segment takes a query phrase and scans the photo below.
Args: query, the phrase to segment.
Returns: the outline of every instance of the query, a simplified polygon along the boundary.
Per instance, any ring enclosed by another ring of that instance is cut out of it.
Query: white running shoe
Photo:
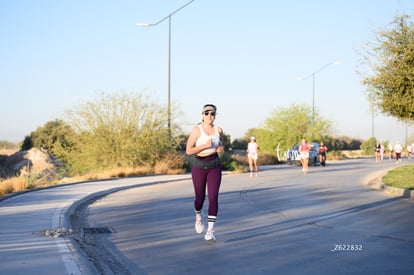
[[[199,234],[203,233],[204,231],[204,225],[202,221],[202,219],[198,220],[196,218],[195,227],[195,231]]]
[[[214,230],[207,230],[206,235],[205,233],[204,239],[208,241],[212,241],[215,242],[216,240],[214,234]]]

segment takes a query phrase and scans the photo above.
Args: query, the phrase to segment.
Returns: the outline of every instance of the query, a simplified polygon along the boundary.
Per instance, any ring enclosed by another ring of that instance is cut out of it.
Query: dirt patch
[[[14,177],[24,176],[28,175],[32,175],[38,178],[45,178],[50,179],[54,177],[57,171],[57,164],[55,159],[51,157],[48,153],[43,151],[36,148],[31,149],[26,151],[18,151],[8,155],[0,154],[0,179],[6,179]]]

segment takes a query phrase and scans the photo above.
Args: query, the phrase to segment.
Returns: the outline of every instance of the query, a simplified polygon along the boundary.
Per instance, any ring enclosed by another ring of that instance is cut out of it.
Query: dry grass
[[[232,159],[239,163],[243,165],[248,165],[248,159],[247,154],[245,150],[233,150],[231,156]],[[279,163],[276,156],[271,155],[262,153],[258,155],[258,161],[257,159],[258,164],[263,165],[270,165]]]
[[[0,195],[10,194],[10,193],[22,191],[27,189],[27,186],[26,181],[24,177],[17,177],[15,178],[7,179],[0,182]]]
[[[72,177],[66,177],[60,180],[59,183],[72,183],[86,181],[103,179],[114,178],[121,178],[136,175],[138,175],[134,173],[138,172],[133,170],[135,169],[129,168],[116,168],[112,169],[103,171],[97,171],[86,173],[88,174],[74,176]],[[139,175],[141,175],[145,174],[143,171],[143,173]]]
[[[54,167],[50,160],[46,154],[37,149],[27,151],[5,150],[1,150],[0,154],[3,156],[8,156],[2,161],[5,166],[3,172],[7,174],[6,179],[0,180],[0,195],[8,194],[47,185],[53,176]],[[19,176],[9,177],[15,174]],[[7,166],[10,169],[6,169]]]
[[[5,155],[9,156],[8,160],[9,164],[14,165],[18,164],[20,168],[19,172],[19,176],[13,177],[0,181],[0,195],[41,187],[65,183],[72,183],[84,181],[104,179],[128,177],[158,174],[181,174],[185,172],[183,168],[184,162],[184,156],[176,153],[169,153],[153,167],[147,166],[119,168],[115,168],[104,170],[91,172],[84,175],[80,175],[72,177],[67,177],[57,181],[53,176],[54,166],[49,160],[48,155],[36,149],[25,152],[14,152],[16,151],[1,152]]]
[[[374,154],[368,155],[364,154],[362,150],[344,150],[340,151],[345,158],[355,158],[372,157],[373,155]]]
[[[157,174],[181,174],[185,172],[185,171],[182,167],[184,166],[185,162],[185,156],[182,154],[171,152],[166,154],[164,158],[160,161],[157,162],[154,168],[154,173]]]
[[[181,174],[186,171],[183,169],[174,169],[168,168],[167,164],[161,163],[157,164],[155,168],[148,167],[124,168],[117,168],[101,171],[91,172],[84,175],[80,175],[72,177],[68,177],[64,178],[57,182],[47,182],[39,181],[33,182],[33,179],[28,178],[26,172],[20,176],[7,179],[0,182],[0,196],[29,189],[59,184],[68,183],[73,183],[85,181],[105,179],[114,178],[118,178],[139,176],[155,174]]]

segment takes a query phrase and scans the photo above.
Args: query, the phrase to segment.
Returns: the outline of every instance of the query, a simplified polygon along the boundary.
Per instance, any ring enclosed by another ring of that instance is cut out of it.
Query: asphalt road
[[[396,166],[392,160],[376,164],[371,159],[336,162],[325,167],[311,167],[308,175],[303,175],[298,166],[280,166],[276,169],[261,171],[257,177],[251,177],[247,174],[224,176],[219,199],[220,207],[216,228],[217,243],[208,242],[194,231],[193,190],[190,180],[141,187],[114,193],[99,200],[89,206],[84,213],[90,227],[99,228],[111,228],[114,233],[96,234],[95,251],[99,255],[100,265],[104,273],[125,274],[361,274],[414,274],[414,201],[393,197],[383,192],[374,191],[366,187],[369,178],[382,169]]]
[[[5,198],[0,198],[0,274],[25,274],[97,274],[96,270],[91,266],[89,258],[82,253],[78,244],[84,239],[82,232],[75,228],[75,233],[68,232],[71,227],[70,218],[76,218],[75,209],[97,197],[127,188],[149,184],[159,184],[189,177],[188,175],[179,175],[175,176],[165,176],[130,178],[90,182],[53,187]],[[63,234],[53,234],[60,232]]]
[[[414,274],[414,218],[414,201],[367,188],[367,182],[384,171],[396,166],[395,162],[386,160],[377,165],[371,158],[328,163],[327,168],[311,167],[308,175],[303,175],[300,167],[284,165],[264,168],[257,177],[250,178],[248,174],[224,175],[219,199],[220,207],[216,228],[217,243],[206,242],[194,229],[193,190],[189,175],[144,177],[113,180],[68,185],[31,192],[0,201],[0,274],[7,274],[352,274]],[[55,239],[45,235],[61,232]]]

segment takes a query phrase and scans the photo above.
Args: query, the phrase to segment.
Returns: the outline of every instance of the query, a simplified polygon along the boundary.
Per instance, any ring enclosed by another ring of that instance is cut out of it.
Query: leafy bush
[[[220,158],[223,170],[232,171],[236,171],[242,169],[243,165],[233,158],[232,159],[232,154],[228,152],[225,152],[220,155]]]
[[[344,154],[343,156],[342,151],[338,150],[333,150],[335,151],[329,151],[326,156],[326,159],[329,160],[340,160],[344,159]]]
[[[75,133],[69,139],[72,145],[66,156],[69,164],[74,174],[84,174],[94,170],[111,169],[119,167],[149,167],[158,171],[176,169],[176,159],[170,161],[164,157],[165,153],[176,147],[175,141],[170,136],[170,129],[173,137],[178,128],[167,129],[166,121],[167,115],[166,108],[159,105],[148,97],[134,93],[127,94],[123,93],[116,94],[101,94],[100,98],[91,102],[87,102],[67,112],[68,124]]]
[[[361,145],[361,149],[365,155],[373,155],[374,153],[375,146],[376,142],[376,138],[374,137],[372,137],[362,143]]]

